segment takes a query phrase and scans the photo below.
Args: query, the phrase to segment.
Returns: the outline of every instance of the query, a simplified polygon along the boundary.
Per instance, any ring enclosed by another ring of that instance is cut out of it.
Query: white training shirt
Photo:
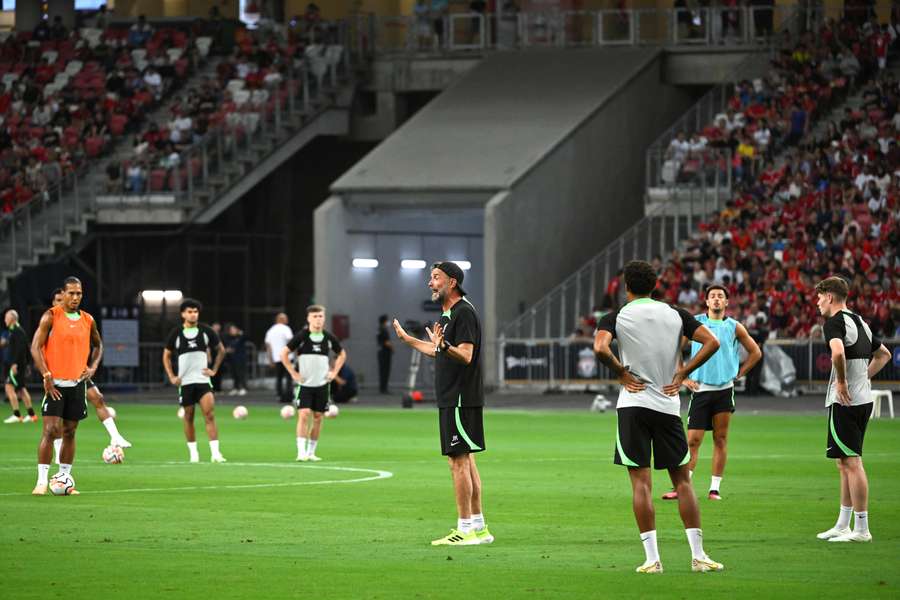
[[[276,363],[279,363],[281,359],[281,351],[293,337],[293,333],[290,327],[286,324],[276,323],[270,327],[265,336],[265,343],[268,344],[271,350],[271,360]]]

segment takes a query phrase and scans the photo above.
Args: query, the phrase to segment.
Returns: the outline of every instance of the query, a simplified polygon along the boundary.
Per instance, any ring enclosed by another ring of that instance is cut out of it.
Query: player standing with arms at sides
[[[295,405],[298,410],[296,431],[297,453],[297,461],[304,462],[308,461],[317,462],[321,460],[316,454],[316,450],[321,431],[323,416],[330,401],[330,384],[346,361],[347,355],[337,338],[329,332],[324,330],[325,316],[325,307],[318,305],[312,305],[307,308],[307,328],[302,329],[281,349],[281,361],[287,371],[296,385],[294,400]],[[297,369],[291,364],[290,353],[294,353],[297,358]],[[334,365],[330,367],[330,356],[333,352],[336,356]],[[312,423],[310,429],[310,418],[312,414]]]
[[[38,420],[33,409],[30,395],[25,385],[26,371],[29,349],[29,344],[26,333],[19,323],[18,313],[11,309],[4,314],[4,323],[9,331],[9,359],[4,368],[5,390],[7,398],[13,410],[13,414],[2,422],[7,423],[34,422]],[[19,408],[19,398],[23,402],[27,411],[27,416],[22,417]]]
[[[652,266],[644,261],[631,261],[624,268],[627,304],[618,311],[609,313],[600,320],[595,337],[594,349],[600,361],[616,375],[622,385],[617,404],[617,436],[613,462],[627,467],[633,490],[633,508],[647,560],[635,570],[640,573],[659,573],[663,571],[657,545],[654,507],[652,503],[651,448],[656,469],[667,469],[678,498],[679,510],[692,553],[692,570],[696,572],[721,571],[724,567],[707,556],[703,548],[699,507],[691,485],[687,466],[690,455],[680,415],[679,390],[687,375],[703,365],[718,349],[719,344],[714,335],[688,312],[651,299],[650,295],[657,285],[657,276]],[[679,368],[683,335],[703,346],[686,365]],[[610,348],[613,338],[618,340],[621,362],[615,357]]]
[[[826,319],[823,329],[832,357],[832,369],[826,395],[828,422],[826,457],[835,459],[840,475],[840,513],[835,526],[817,535],[821,539],[831,542],[868,542],[872,540],[868,522],[868,483],[862,460],[863,444],[866,428],[872,412],[871,380],[891,358],[891,354],[860,317],[847,309],[848,284],[840,277],[830,277],[816,284],[818,310]],[[850,529],[851,512],[855,515],[854,528]]]
[[[734,380],[745,376],[761,358],[761,351],[742,324],[725,315],[728,305],[728,292],[723,286],[715,284],[708,287],[706,291],[707,314],[696,316],[698,321],[712,331],[719,342],[719,350],[683,383],[692,393],[690,405],[687,437],[691,456],[688,468],[692,477],[698,458],[698,452],[706,431],[713,431],[714,444],[711,481],[708,496],[709,500],[721,500],[720,489],[727,456],[727,437],[731,416],[735,409],[734,396]],[[738,347],[739,342],[748,353],[748,358],[741,364]],[[702,348],[701,344],[692,341],[691,356],[695,356]],[[678,498],[676,490],[662,496],[666,500],[674,500]]]
[[[60,456],[60,473],[71,473],[75,452],[75,435],[78,423],[87,416],[87,382],[95,373],[103,354],[103,344],[94,319],[87,313],[80,310],[83,294],[81,281],[75,277],[68,277],[63,284],[63,303],[44,312],[32,342],[31,351],[34,364],[41,374],[45,393],[42,404],[43,429],[38,452],[38,479],[32,494],[41,495],[47,494],[50,463],[52,454],[53,440],[62,434],[63,440]],[[75,489],[69,494],[78,494]]]
[[[106,407],[103,396],[93,379],[88,379],[87,384],[87,399],[95,409],[96,415],[108,432],[110,436],[110,445],[125,448],[129,448],[133,445],[123,437],[118,431],[115,419],[111,417]],[[60,464],[60,451],[62,444],[62,438],[61,436],[53,440],[54,454],[54,462]],[[56,306],[62,303],[63,299],[63,292],[61,288],[57,288],[51,295],[51,306]]]
[[[180,306],[182,326],[174,328],[168,337],[163,354],[163,366],[170,382],[178,387],[179,405],[184,408],[184,431],[191,463],[199,463],[199,455],[194,424],[195,405],[199,404],[203,413],[213,464],[226,462],[219,449],[218,433],[214,415],[214,398],[211,377],[216,375],[225,357],[224,346],[215,331],[207,325],[199,323],[199,317],[202,306],[198,300],[185,299]],[[213,368],[209,368],[210,352],[213,347],[218,350]],[[176,356],[178,372],[176,376],[172,366],[172,356]]]
[[[474,454],[485,449],[483,418],[484,394],[481,361],[481,327],[475,308],[466,298],[462,287],[464,272],[455,262],[447,261],[433,264],[428,285],[432,293],[432,301],[440,303],[443,312],[433,331],[426,328],[430,341],[421,340],[409,335],[395,318],[393,324],[397,337],[415,350],[435,359],[435,386],[438,405],[442,454],[448,457],[455,492],[458,515],[457,527],[445,537],[432,541],[432,545],[472,545],[493,543],[494,539],[486,526],[482,506],[482,482],[477,468]]]

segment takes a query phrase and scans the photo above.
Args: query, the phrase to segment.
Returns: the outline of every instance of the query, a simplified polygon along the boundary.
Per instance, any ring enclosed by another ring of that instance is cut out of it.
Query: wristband
[[[42,375],[43,379],[51,379],[52,377],[52,373],[48,371]]]

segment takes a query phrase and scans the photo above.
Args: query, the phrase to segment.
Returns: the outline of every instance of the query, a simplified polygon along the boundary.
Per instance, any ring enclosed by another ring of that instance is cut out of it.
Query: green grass
[[[632,571],[644,558],[631,510],[629,483],[623,468],[612,465],[615,416],[611,413],[493,411],[485,414],[488,451],[478,457],[485,488],[485,514],[497,541],[491,546],[435,549],[428,544],[456,524],[449,470],[437,451],[437,417],[433,410],[366,410],[352,406],[326,425],[319,452],[326,460],[315,467],[295,463],[293,424],[280,419],[274,406],[252,407],[249,420],[237,423],[225,407],[219,412],[220,437],[228,465],[186,464],[187,452],[174,407],[119,405],[120,431],[135,444],[121,466],[104,465],[99,457],[108,437],[94,416],[82,423],[74,475],[82,496],[31,498],[38,425],[2,425],[0,431],[0,578],[3,598],[193,597],[418,598],[679,597],[831,597],[837,591],[857,597],[897,597],[900,592],[900,422],[875,421],[868,431],[865,460],[871,483],[871,523],[875,541],[867,545],[828,544],[815,539],[815,533],[833,525],[838,506],[836,468],[824,457],[825,417],[735,415],[721,503],[700,499],[706,550],[728,570],[714,574],[691,574],[689,550],[675,504],[656,501],[660,549],[666,572],[660,576],[639,576]],[[331,466],[391,471],[391,478],[353,483],[312,483],[368,477],[372,474],[321,468]],[[695,478],[703,497],[708,484],[710,448],[708,439]],[[665,473],[654,474],[655,497],[668,489]],[[209,459],[203,432],[199,434],[201,457]],[[149,488],[188,488],[175,491],[135,491]]]

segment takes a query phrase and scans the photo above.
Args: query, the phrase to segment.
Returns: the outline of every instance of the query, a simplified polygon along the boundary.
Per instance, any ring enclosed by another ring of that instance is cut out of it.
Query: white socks
[[[685,530],[691,550],[693,559],[702,559],[706,556],[703,549],[702,538],[702,530],[699,528],[689,528]]]
[[[209,443],[211,454],[214,457],[220,456],[219,441],[217,440],[210,440]]]
[[[720,475],[719,477],[715,476],[711,476],[711,481],[709,491],[720,491],[721,487],[722,478]]]
[[[60,473],[66,474],[70,474],[72,469],[72,465],[70,464],[62,464],[62,463],[58,466],[60,466]]]
[[[845,506],[841,505],[838,519],[835,525],[835,529],[844,529],[849,527],[852,514],[853,514],[853,510],[852,506]]]
[[[307,439],[303,437],[297,437],[296,439],[298,456],[304,456],[306,453],[306,445]]]
[[[649,531],[640,533],[640,537],[644,547],[647,563],[660,561],[657,543],[657,534],[656,530]]]
[[[37,485],[48,485],[50,465],[48,464],[38,464],[38,472]]]
[[[472,522],[472,526],[475,531],[482,531],[485,527],[485,522],[483,514],[472,514],[471,518]]]
[[[317,445],[318,440],[309,439],[308,444],[308,454],[312,456],[313,455],[315,455],[315,452]]]
[[[458,525],[457,529],[462,533],[467,533],[471,532],[473,527],[472,518],[464,519],[459,517],[458,521]]]
[[[106,420],[102,421],[102,423],[108,432],[111,438],[114,439],[121,437],[118,431],[116,426],[115,421],[112,417],[108,417]]]
[[[854,533],[867,534],[869,533],[869,528],[867,515],[867,511],[860,512],[855,512],[855,519],[853,531]]]
[[[189,450],[190,460],[193,461],[199,461],[199,454],[196,441],[192,442],[186,442]]]

